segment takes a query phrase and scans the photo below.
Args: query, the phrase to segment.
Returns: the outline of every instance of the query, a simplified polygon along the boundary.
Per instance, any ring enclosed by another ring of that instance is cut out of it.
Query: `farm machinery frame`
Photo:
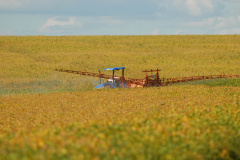
[[[100,83],[96,88],[96,89],[105,88],[127,88],[148,87],[157,87],[170,85],[172,84],[186,82],[200,80],[214,79],[227,78],[235,78],[240,77],[240,75],[216,75],[196,76],[187,77],[167,78],[160,78],[158,73],[162,70],[156,69],[158,70],[147,70],[141,71],[145,73],[145,77],[142,79],[128,78],[124,76],[124,73],[125,67],[115,67],[113,68],[108,68],[104,69],[105,71],[109,70],[113,71],[111,75],[102,74],[99,70],[99,73],[95,73],[84,71],[79,71],[60,69],[56,69],[56,71],[76,74],[88,76],[99,77],[100,79]],[[122,74],[121,76],[117,76],[114,72],[118,70],[122,70]],[[103,83],[101,83],[101,78],[107,79],[107,82]],[[148,74],[151,73],[151,75]]]

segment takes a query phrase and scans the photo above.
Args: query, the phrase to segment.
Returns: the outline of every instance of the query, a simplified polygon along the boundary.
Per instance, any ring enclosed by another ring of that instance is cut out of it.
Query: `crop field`
[[[240,159],[240,78],[197,81],[161,87],[122,89],[107,89],[97,90],[93,88],[99,84],[99,78],[81,76],[72,74],[56,72],[56,68],[61,69],[84,70],[97,73],[99,69],[103,73],[112,74],[103,68],[126,66],[125,75],[132,78],[144,78],[142,70],[161,69],[160,77],[166,78],[171,77],[229,74],[240,74],[240,35],[183,35],[181,36],[70,36],[56,37],[34,36],[18,37],[12,36],[0,36],[0,159],[6,160],[35,159],[144,159],[187,159],[195,159],[199,160],[212,159]]]

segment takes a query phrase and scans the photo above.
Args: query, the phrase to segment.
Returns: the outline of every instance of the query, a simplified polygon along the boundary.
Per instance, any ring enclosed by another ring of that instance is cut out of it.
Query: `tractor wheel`
[[[109,88],[114,88],[110,85],[105,85],[104,88],[111,89]]]

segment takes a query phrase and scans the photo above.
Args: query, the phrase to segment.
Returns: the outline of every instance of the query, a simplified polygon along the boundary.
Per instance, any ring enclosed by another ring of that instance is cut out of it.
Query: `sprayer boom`
[[[79,71],[60,69],[56,69],[56,71],[84,75],[88,76],[99,77],[100,79],[100,84],[95,88],[117,88],[115,87],[123,88],[127,88],[146,87],[150,87],[157,86],[155,87],[170,85],[176,83],[177,83],[200,80],[214,79],[225,78],[239,78],[240,76],[240,75],[217,75],[197,76],[186,77],[168,78],[160,78],[158,73],[162,70],[156,69],[158,70],[146,70],[142,71],[145,73],[145,78],[141,79],[130,78],[124,77],[124,71],[125,67],[116,67],[112,68],[107,68],[103,70],[109,70],[114,71],[112,75],[101,74],[99,70],[99,73],[95,73],[84,71]],[[116,76],[115,73],[116,70],[122,70],[122,76]],[[108,82],[101,84],[101,78],[106,78]],[[150,76],[147,74],[151,73],[151,75]]]
[[[55,69],[55,71],[64,72],[76,74],[90,76],[104,78],[110,78],[113,76],[109,75],[97,73],[95,73],[84,71],[77,71],[71,70],[59,69]]]

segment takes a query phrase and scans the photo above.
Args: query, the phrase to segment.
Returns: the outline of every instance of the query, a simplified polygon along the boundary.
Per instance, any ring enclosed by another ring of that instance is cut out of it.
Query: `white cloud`
[[[152,35],[159,35],[159,31],[160,30],[156,29],[152,32]]]
[[[228,1],[240,3],[240,0],[230,0]]]
[[[211,0],[184,0],[182,4],[184,4],[190,14],[194,16],[199,16],[203,14],[205,12],[213,12],[214,8],[214,7]],[[178,1],[180,0],[175,0]]]
[[[176,35],[180,35],[184,33],[180,30],[177,31],[173,34]]]
[[[49,4],[54,4],[59,6],[59,3],[61,6],[61,4],[65,5],[71,3],[75,3],[80,1],[82,0],[70,0],[66,1],[62,0],[0,0],[0,8],[11,8],[22,7],[26,7],[26,6],[28,7],[29,5],[33,7],[38,7],[39,5],[44,6],[51,5]]]
[[[197,1],[193,0],[186,0],[185,5],[190,13],[191,14],[197,16],[197,15],[201,15],[201,11],[202,12],[200,7]]]
[[[186,25],[192,27],[204,27],[209,26],[207,27],[211,26],[210,27],[215,25],[216,21],[216,18],[208,18],[206,19],[205,19],[201,21],[190,22]]]
[[[66,21],[61,20],[57,20],[61,18],[57,17],[53,17],[55,18],[51,18],[47,20],[47,21],[40,29],[41,32],[46,32],[57,27],[65,28],[66,27],[80,27],[78,28],[82,27],[81,21],[80,23],[76,18],[77,17],[68,17],[70,18]]]
[[[213,27],[216,29],[231,28],[240,26],[240,22],[239,17],[218,17],[217,20],[216,25]]]
[[[218,34],[225,34],[223,35],[230,34],[240,34],[240,28],[234,28],[232,29],[226,29],[220,30]]]
[[[190,15],[195,16],[200,16],[204,13],[210,13],[214,11],[215,7],[213,2],[217,0],[164,0],[160,1],[154,0],[152,1],[157,4],[159,7],[163,7],[170,11],[175,10],[187,11]]]
[[[122,20],[114,19],[115,18],[108,16],[104,16],[106,17],[100,17],[100,23],[102,23],[112,26],[114,26],[120,25],[124,22]]]
[[[0,0],[0,8],[4,8],[7,9],[12,8],[10,9],[21,7],[25,5],[25,4],[29,2],[29,0]]]
[[[207,18],[201,21],[190,22],[186,24],[183,24],[183,26],[188,27],[199,28],[203,28],[207,30],[212,30],[214,33],[219,34],[239,34],[240,32],[240,16],[235,16],[237,17],[230,16],[232,17],[219,17]]]
[[[218,17],[208,18],[201,21],[190,22],[186,25],[193,27],[211,27],[215,29],[229,28],[234,27],[240,26],[240,16],[236,17]]]

